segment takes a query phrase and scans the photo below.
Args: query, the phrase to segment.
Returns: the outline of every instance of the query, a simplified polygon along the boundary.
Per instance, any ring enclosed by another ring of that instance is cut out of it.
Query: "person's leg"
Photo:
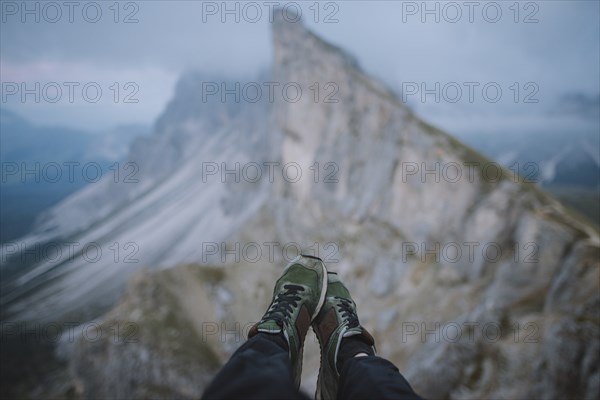
[[[328,400],[377,398],[378,399],[415,399],[419,398],[395,366],[387,360],[375,356],[374,339],[365,328],[360,325],[356,311],[356,305],[352,299],[349,292],[335,273],[328,273],[328,286],[325,302],[321,311],[313,323],[313,327],[320,343],[322,355],[316,394],[317,398]]]
[[[340,372],[338,398],[347,400],[372,398],[383,399],[420,399],[407,381],[400,373],[397,367],[386,359],[375,356],[370,346],[358,339],[351,337],[342,340],[337,361],[337,366]]]
[[[264,333],[259,333],[252,337],[237,350],[204,392],[203,399],[237,399],[241,398],[290,399],[307,399],[296,388],[294,384],[292,368],[290,361],[288,344],[283,335],[276,335]]]
[[[326,271],[323,263],[320,259],[308,256],[299,256],[287,265],[275,285],[272,303],[260,321],[249,330],[249,340],[239,348],[205,391],[203,398],[208,399],[255,398],[305,398],[299,391],[304,339],[311,323],[323,305],[327,283]]]

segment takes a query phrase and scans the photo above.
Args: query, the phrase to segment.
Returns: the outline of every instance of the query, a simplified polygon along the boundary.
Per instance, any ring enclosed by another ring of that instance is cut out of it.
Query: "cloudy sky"
[[[282,2],[290,12],[300,9],[305,24],[325,39],[345,49],[358,59],[364,70],[384,81],[404,97],[407,103],[426,119],[456,134],[481,130],[543,130],[552,118],[552,127],[596,126],[600,78],[600,10],[598,1],[539,1],[457,2],[365,1]],[[269,68],[271,60],[269,9],[274,2],[214,2],[175,1],[97,2],[25,2],[2,1],[1,5],[0,68],[2,87],[2,107],[17,112],[37,124],[58,124],[98,131],[123,123],[152,123],[172,96],[175,83],[182,72],[193,68],[211,77],[220,76],[245,82],[255,80],[258,73]],[[438,103],[434,94],[423,95],[423,89],[432,90],[440,95]]]

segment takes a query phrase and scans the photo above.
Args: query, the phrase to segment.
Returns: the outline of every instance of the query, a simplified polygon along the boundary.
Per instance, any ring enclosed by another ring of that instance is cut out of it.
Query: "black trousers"
[[[294,387],[292,373],[292,369],[287,350],[268,338],[265,334],[258,334],[242,345],[232,356],[203,394],[203,399],[310,399]],[[351,359],[345,362],[340,377],[338,399],[419,399],[406,380],[391,362],[376,356],[365,356]]]

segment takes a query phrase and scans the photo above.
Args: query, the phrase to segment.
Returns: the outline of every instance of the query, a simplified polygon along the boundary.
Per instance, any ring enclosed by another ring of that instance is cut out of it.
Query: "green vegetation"
[[[185,267],[190,272],[202,282],[208,283],[214,285],[221,283],[225,280],[226,276],[226,270],[222,267],[216,267],[197,264],[190,264]]]
[[[162,280],[160,275],[168,275],[170,271],[165,271],[139,281],[134,291],[139,297],[135,302],[142,307],[142,318],[136,322],[141,340],[140,341],[151,346],[160,353],[165,352],[179,361],[184,365],[189,363],[193,364],[199,362],[211,369],[217,369],[220,365],[219,357],[209,345],[201,340],[192,323],[182,312],[182,308],[175,293],[173,293],[169,283],[169,279]]]

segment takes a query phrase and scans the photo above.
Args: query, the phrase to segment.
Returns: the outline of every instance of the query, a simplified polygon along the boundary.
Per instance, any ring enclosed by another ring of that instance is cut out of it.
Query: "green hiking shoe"
[[[328,283],[326,296],[324,305],[314,321],[312,325],[320,344],[321,350],[321,363],[317,382],[316,399],[337,400],[338,384],[340,373],[337,368],[337,357],[342,339],[349,337],[359,337],[375,350],[373,337],[360,325],[356,310],[356,305],[352,299],[348,290],[343,284],[336,273],[329,272],[327,277]]]
[[[327,288],[327,272],[321,259],[310,256],[300,255],[290,262],[285,268],[281,276],[277,281],[275,285],[272,303],[260,321],[251,328],[248,335],[249,338],[260,332],[274,334],[283,334],[289,345],[290,358],[293,369],[295,385],[299,388],[301,375],[304,340],[311,323],[319,312],[324,302]]]

